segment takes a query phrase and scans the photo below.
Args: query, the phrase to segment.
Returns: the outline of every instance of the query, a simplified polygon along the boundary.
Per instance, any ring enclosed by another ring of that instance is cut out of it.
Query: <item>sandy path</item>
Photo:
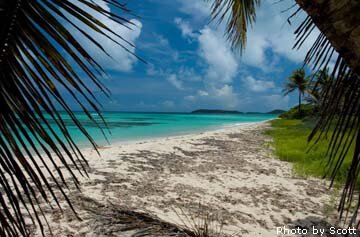
[[[300,179],[293,176],[290,164],[274,159],[268,144],[269,140],[262,132],[269,126],[266,122],[228,128],[191,135],[164,138],[147,141],[115,145],[101,150],[102,158],[96,158],[94,151],[86,150],[85,154],[90,163],[90,179],[82,179],[82,194],[75,190],[70,194],[83,221],[77,220],[67,208],[64,213],[47,210],[47,214],[55,236],[129,236],[120,234],[114,230],[109,231],[106,225],[116,228],[116,218],[108,217],[107,224],[101,223],[107,208],[113,205],[122,208],[150,213],[168,222],[182,224],[176,212],[183,211],[189,215],[197,213],[201,210],[210,213],[223,223],[225,232],[229,234],[237,232],[241,236],[276,236],[276,227],[285,225],[304,226],[323,222],[326,205],[330,199],[330,193],[323,181],[312,179]]]

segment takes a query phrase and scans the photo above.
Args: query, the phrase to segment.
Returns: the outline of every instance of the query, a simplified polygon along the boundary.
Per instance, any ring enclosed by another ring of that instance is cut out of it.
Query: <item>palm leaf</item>
[[[315,127],[309,137],[309,141],[318,142],[321,138],[325,138],[329,136],[329,130],[334,130],[330,137],[327,155],[328,159],[327,167],[328,173],[333,183],[341,168],[344,163],[346,155],[350,152],[350,147],[355,145],[355,149],[352,155],[352,161],[348,170],[346,182],[343,188],[343,192],[339,204],[340,219],[347,213],[351,212],[351,206],[354,202],[355,195],[357,195],[357,202],[355,211],[348,222],[351,226],[355,225],[359,226],[360,221],[357,221],[357,216],[360,205],[360,196],[356,187],[360,165],[360,122],[359,118],[360,112],[360,84],[359,75],[355,68],[347,63],[342,54],[335,49],[333,45],[324,32],[320,32],[315,42],[307,54],[304,63],[311,66],[315,73],[327,70],[327,68],[332,58],[337,57],[336,62],[326,86],[321,92],[319,96],[321,101],[320,108],[320,117]],[[316,25],[312,17],[308,16],[298,28],[295,32],[297,37],[297,41],[293,48],[299,48],[312,32]]]
[[[68,105],[62,95],[66,91],[81,108],[92,122],[99,125],[99,121],[94,118],[90,110],[97,112],[101,118],[100,124],[104,122],[99,110],[99,104],[89,87],[92,83],[106,95],[110,94],[98,79],[105,73],[103,69],[96,61],[79,43],[72,32],[67,29],[67,25],[71,25],[94,44],[99,50],[106,54],[101,45],[92,35],[96,34],[103,35],[130,52],[128,48],[133,46],[119,35],[85,10],[87,8],[100,14],[125,27],[133,24],[125,19],[130,13],[126,6],[115,0],[101,0],[97,1],[85,0],[70,1],[66,0],[0,0],[0,91],[0,224],[0,236],[28,236],[27,220],[23,217],[25,213],[29,214],[31,221],[39,226],[43,234],[46,221],[39,204],[44,201],[50,204],[53,199],[60,209],[59,197],[54,190],[58,190],[76,214],[65,192],[71,183],[79,186],[78,175],[87,175],[86,171],[87,161],[70,135],[63,116],[59,111],[64,111],[73,123],[88,139],[96,150],[96,144]],[[100,4],[107,4],[121,12],[117,15],[104,8]],[[66,180],[66,172],[73,182]],[[76,19],[79,24],[71,20]],[[49,118],[53,121],[50,125]]]
[[[308,87],[309,79],[309,78],[305,76],[305,70],[302,68],[293,72],[293,73],[288,79],[283,90],[284,95],[287,95],[292,92],[296,90],[299,90],[300,94],[304,94]]]
[[[239,48],[241,52],[242,52],[246,44],[246,35],[248,30],[248,26],[254,24],[256,17],[256,7],[260,5],[260,0],[214,0],[212,6],[212,18],[221,21],[225,20],[227,25],[226,34],[227,39],[229,40],[234,48]]]
[[[360,168],[360,78],[359,50],[352,46],[357,36],[359,17],[358,11],[360,7],[359,1],[354,0],[340,1],[335,0],[321,1],[296,0],[299,7],[288,20],[304,10],[308,15],[295,31],[296,37],[294,49],[299,49],[315,29],[319,28],[320,32],[316,40],[308,52],[304,61],[304,65],[309,65],[316,72],[326,69],[334,57],[338,58],[331,73],[331,81],[325,90],[321,92],[320,97],[322,102],[320,108],[320,117],[316,126],[309,137],[309,141],[317,142],[322,138],[328,136],[330,130],[334,127],[334,131],[330,137],[330,143],[328,151],[329,162],[328,167],[330,177],[334,180],[344,162],[344,160],[352,145],[354,145],[355,149],[340,202],[339,209],[341,218],[346,210],[348,214],[356,198],[356,207],[348,224],[360,226],[360,220],[356,221],[360,203],[360,193],[356,187],[357,180],[359,176]],[[255,7],[261,1],[251,0],[214,0],[212,11],[213,18],[222,21],[226,18],[227,25],[226,34],[233,46],[238,47],[242,50],[246,42],[247,27],[255,21]],[[337,17],[331,18],[336,11]]]

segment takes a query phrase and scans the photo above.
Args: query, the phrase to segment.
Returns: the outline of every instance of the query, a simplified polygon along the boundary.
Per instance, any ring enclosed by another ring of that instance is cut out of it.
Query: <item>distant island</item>
[[[209,109],[200,109],[198,110],[193,111],[190,113],[195,114],[243,114],[242,112],[229,110],[217,110],[213,109],[215,110]]]
[[[280,114],[286,111],[282,110],[278,110],[280,109],[273,110],[269,112],[264,113],[260,112],[242,112],[234,110],[227,110],[209,109],[199,109],[191,112],[191,114]]]
[[[276,109],[277,110],[273,110],[269,112],[266,113],[268,114],[281,114],[287,111],[284,110]]]

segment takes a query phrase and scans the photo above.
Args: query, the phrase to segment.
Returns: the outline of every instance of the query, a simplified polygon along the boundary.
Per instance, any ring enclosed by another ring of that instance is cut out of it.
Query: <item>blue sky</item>
[[[136,46],[136,48],[127,46],[129,50],[139,55],[146,60],[147,64],[141,62],[108,40],[99,37],[105,48],[114,59],[109,59],[89,45],[89,49],[109,73],[109,78],[102,80],[112,93],[110,100],[100,96],[104,109],[114,111],[156,111],[185,112],[200,108],[217,109],[227,109],[245,111],[269,111],[275,109],[287,109],[297,103],[297,94],[283,97],[281,91],[286,79],[292,71],[300,67],[308,48],[315,36],[311,36],[304,46],[298,51],[292,50],[294,39],[294,31],[305,14],[301,14],[294,18],[291,26],[287,22],[287,17],[296,9],[281,13],[295,3],[290,0],[279,2],[275,0],[264,0],[257,12],[257,21],[248,34],[248,41],[243,56],[231,50],[230,45],[224,38],[224,26],[211,23],[209,18],[210,8],[209,4],[202,0],[132,0],[128,5],[140,18],[129,19],[137,26],[129,30],[104,19],[110,27]],[[84,40],[85,47],[90,44]]]

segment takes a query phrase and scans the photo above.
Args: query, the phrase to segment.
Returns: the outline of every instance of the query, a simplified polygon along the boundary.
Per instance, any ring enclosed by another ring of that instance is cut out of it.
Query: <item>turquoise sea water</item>
[[[257,122],[275,118],[275,115],[262,114],[256,115],[241,115],[234,114],[204,115],[180,113],[136,113],[114,112],[104,112],[103,114],[107,122],[109,129],[103,129],[106,135],[110,144],[121,141],[128,141],[146,139],[156,137],[160,137],[185,134],[194,132],[203,131],[236,124],[241,123]],[[75,114],[90,134],[99,145],[108,145],[99,128],[94,123],[90,122],[85,114],[77,113]],[[64,115],[65,122],[71,134],[76,142],[81,146],[86,146],[90,144],[68,117]]]

